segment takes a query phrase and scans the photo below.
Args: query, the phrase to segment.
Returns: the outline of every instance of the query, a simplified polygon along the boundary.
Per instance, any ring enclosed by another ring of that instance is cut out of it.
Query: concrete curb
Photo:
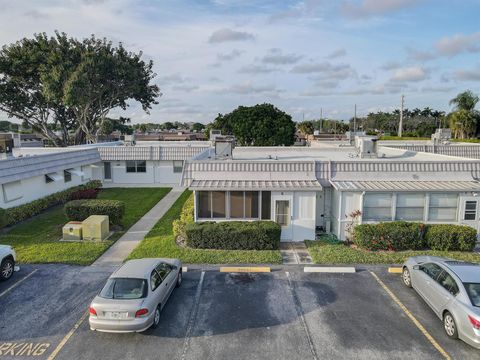
[[[309,273],[355,273],[356,271],[355,267],[304,267],[304,272]]]
[[[226,272],[230,273],[235,272],[241,273],[239,272],[246,273],[254,272],[259,273],[264,273],[271,272],[271,271],[270,267],[220,267],[219,270],[221,272]]]

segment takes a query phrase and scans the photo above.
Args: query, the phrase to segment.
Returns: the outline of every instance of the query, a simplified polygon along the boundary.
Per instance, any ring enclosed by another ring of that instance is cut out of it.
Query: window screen
[[[269,191],[262,191],[261,196],[262,200],[261,201],[261,218],[265,220],[270,220],[271,218],[271,192]]]
[[[363,220],[382,221],[388,220],[392,220],[392,211],[391,207],[392,201],[392,193],[368,193],[364,195],[363,216]]]
[[[230,217],[233,218],[243,218],[244,216],[244,195],[243,191],[234,191],[230,192]]]
[[[213,191],[212,193],[211,191],[212,203],[212,217],[215,218],[225,218],[226,216],[226,206],[225,202],[226,202],[225,192],[217,191]]]
[[[210,193],[207,191],[197,191],[197,214],[198,218],[210,218],[211,216],[211,208]]]
[[[173,172],[176,173],[182,173],[183,169],[183,161],[173,161]]]
[[[406,193],[404,194],[397,194],[396,213],[395,220],[416,221],[422,221],[424,217],[425,195],[420,193]]]
[[[458,195],[456,194],[440,193],[431,193],[429,197],[429,210],[428,221],[456,221],[457,217]]]
[[[67,170],[64,170],[64,182],[70,182],[72,178],[71,172]]]
[[[245,191],[245,218],[258,218],[259,216],[259,199],[258,192],[254,191]]]

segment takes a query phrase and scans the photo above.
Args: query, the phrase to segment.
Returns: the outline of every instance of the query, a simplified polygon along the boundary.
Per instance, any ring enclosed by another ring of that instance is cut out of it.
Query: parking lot
[[[185,273],[182,286],[174,291],[163,311],[160,327],[141,334],[109,334],[90,331],[85,314],[88,305],[113,269],[59,265],[23,266],[11,280],[0,284],[0,359],[36,358],[41,359],[278,359],[434,359],[445,358],[445,354],[453,359],[480,359],[480,352],[459,341],[452,341],[444,335],[441,322],[414,292],[402,286],[398,275],[388,274],[386,267],[362,267],[352,274],[333,274],[303,273],[303,267],[277,267],[270,273],[221,273],[214,269],[192,269]],[[438,344],[440,350],[433,345],[378,282],[372,272],[392,291]]]

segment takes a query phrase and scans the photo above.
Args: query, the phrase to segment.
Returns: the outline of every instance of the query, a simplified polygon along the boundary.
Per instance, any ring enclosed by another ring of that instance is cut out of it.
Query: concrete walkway
[[[283,264],[312,264],[312,259],[304,242],[280,242],[280,250],[283,260]]]
[[[120,266],[124,260],[143,239],[158,221],[170,208],[183,192],[184,188],[175,187],[135,224],[100,257],[90,266],[115,267]]]

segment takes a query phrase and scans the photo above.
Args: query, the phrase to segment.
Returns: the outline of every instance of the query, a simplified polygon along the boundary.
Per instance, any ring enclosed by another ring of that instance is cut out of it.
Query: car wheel
[[[12,259],[7,258],[2,261],[0,267],[0,280],[7,280],[13,275],[15,263]]]
[[[410,288],[412,287],[411,282],[411,278],[410,273],[407,267],[404,267],[402,273],[402,280],[404,285]]]
[[[443,318],[444,327],[445,333],[446,331],[447,336],[453,339],[457,339],[458,337],[458,333],[456,324],[454,319],[452,315],[448,312],[446,312]]]
[[[154,320],[151,327],[153,329],[157,328],[160,322],[160,319],[161,307],[162,306],[158,305],[155,311],[154,318]]]
[[[177,288],[180,287],[180,286],[182,282],[182,271],[180,270],[177,276],[176,286]]]

